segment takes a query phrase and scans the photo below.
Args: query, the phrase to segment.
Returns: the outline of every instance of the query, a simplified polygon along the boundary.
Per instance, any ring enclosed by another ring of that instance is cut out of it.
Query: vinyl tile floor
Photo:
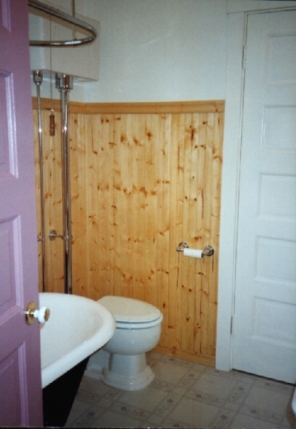
[[[226,372],[215,370],[214,368],[150,352],[147,357],[148,362],[155,372],[155,379],[148,387],[140,391],[127,392],[107,386],[100,381],[84,376],[81,383],[67,422],[66,427],[81,428],[91,427],[100,428],[175,428],[250,428],[281,429],[296,428],[296,420],[293,416],[291,409],[291,402],[295,386],[236,371]]]

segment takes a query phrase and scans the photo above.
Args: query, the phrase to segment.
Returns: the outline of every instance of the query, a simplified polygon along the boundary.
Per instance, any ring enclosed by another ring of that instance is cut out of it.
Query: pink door
[[[0,426],[42,426],[42,399],[40,357],[40,325],[36,322],[32,325],[26,324],[24,312],[29,302],[34,301],[38,303],[37,244],[33,144],[32,113],[30,85],[28,30],[28,9],[27,2],[23,0],[0,0]]]

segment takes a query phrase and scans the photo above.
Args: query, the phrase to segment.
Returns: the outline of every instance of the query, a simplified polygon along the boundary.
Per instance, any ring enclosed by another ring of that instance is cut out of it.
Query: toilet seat
[[[148,303],[136,299],[116,296],[105,296],[98,301],[108,309],[113,315],[116,321],[116,327],[122,329],[143,329],[151,327],[161,323],[163,316],[159,309]]]

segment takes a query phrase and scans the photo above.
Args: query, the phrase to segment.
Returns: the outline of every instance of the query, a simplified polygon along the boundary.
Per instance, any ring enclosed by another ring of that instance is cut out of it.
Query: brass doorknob
[[[38,310],[37,307],[36,303],[32,301],[28,304],[27,309],[25,312],[26,318],[26,323],[30,325],[34,323],[36,319],[41,323],[43,323],[47,322],[50,316],[50,311],[47,307],[43,307]]]

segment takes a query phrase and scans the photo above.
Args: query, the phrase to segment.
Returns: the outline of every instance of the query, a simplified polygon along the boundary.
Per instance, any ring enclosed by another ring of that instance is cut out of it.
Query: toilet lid
[[[99,300],[100,304],[104,305],[113,315],[117,323],[118,322],[138,323],[149,322],[158,319],[163,316],[159,309],[148,303],[138,300],[131,298],[122,297],[114,296],[105,296]]]

